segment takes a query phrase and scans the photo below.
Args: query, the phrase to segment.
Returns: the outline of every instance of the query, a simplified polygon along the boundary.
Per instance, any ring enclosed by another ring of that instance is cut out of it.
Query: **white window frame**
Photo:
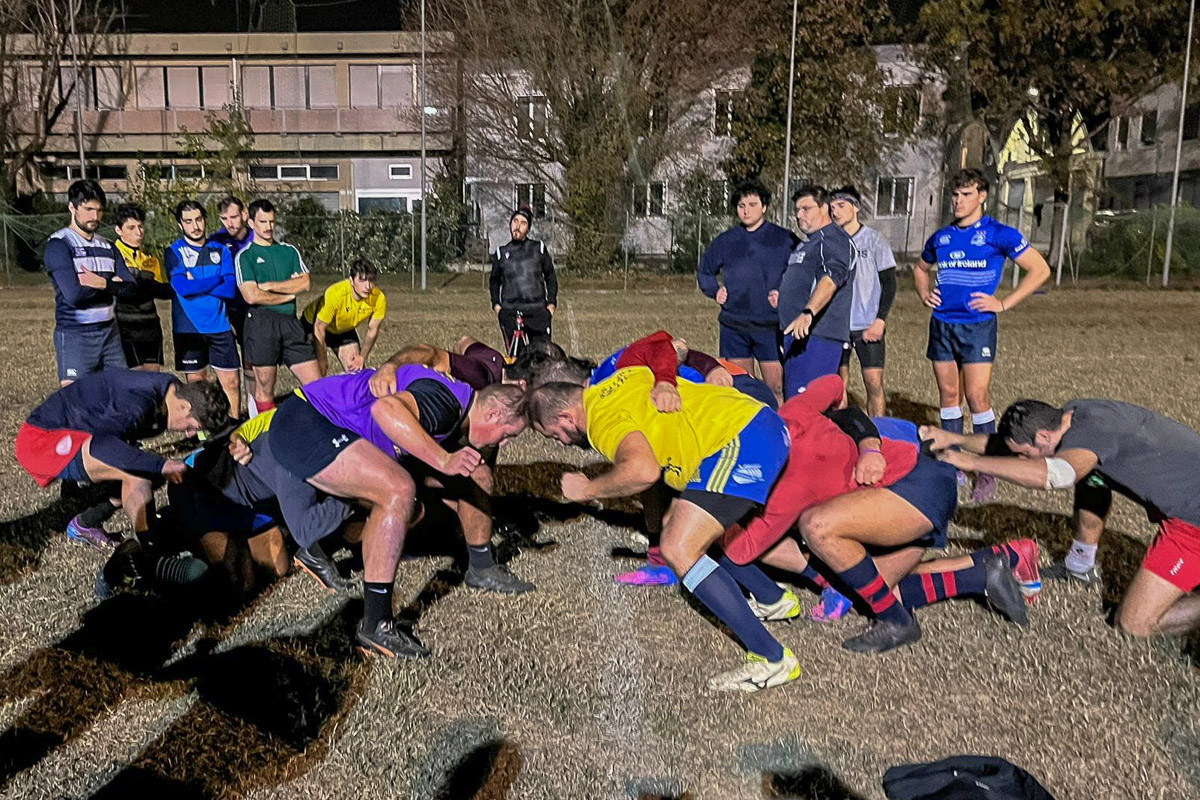
[[[394,180],[411,180],[414,174],[414,170],[412,164],[388,164],[389,175],[389,179]],[[408,174],[396,174],[398,170],[404,171]]]
[[[541,95],[524,95],[518,97],[516,101],[518,113],[514,115],[514,122],[517,132],[518,139],[522,141],[543,141],[547,138],[549,127],[549,110],[548,99]],[[540,122],[534,112],[539,106],[542,110],[542,116]],[[523,120],[522,113],[526,114],[527,126],[522,125]]]
[[[725,88],[714,88],[713,115],[712,133],[716,137],[728,137],[732,136],[733,123],[736,112],[736,105],[741,96],[742,92],[738,90]]]
[[[652,181],[642,184],[634,184],[631,188],[631,203],[630,208],[632,217],[640,219],[652,219],[665,217],[667,212],[668,193],[666,181]],[[654,211],[653,200],[653,187],[661,187],[661,205],[657,212]],[[637,198],[644,193],[645,213],[637,213]]]
[[[540,181],[528,181],[530,182],[514,183],[513,188],[514,201],[513,206],[514,211],[527,205],[534,215],[535,219],[545,218],[547,211],[546,190],[545,183]],[[526,202],[522,195],[522,187],[529,187],[529,196]],[[539,214],[537,196],[540,187],[541,195],[541,208]]]
[[[355,202],[354,206],[356,213],[362,213],[359,209],[361,199],[402,199],[406,201],[405,206],[406,212],[411,213],[420,199],[420,189],[407,190],[385,189],[361,189],[355,191]]]
[[[875,214],[876,218],[911,216],[915,189],[915,176],[880,176],[877,180],[875,197],[876,203]],[[906,208],[897,211],[895,204],[895,187],[901,180],[908,183],[908,195]],[[888,210],[881,208],[879,204],[881,192],[881,186],[884,181],[890,181],[892,185],[891,190],[891,206]]]
[[[334,164],[301,164],[289,163],[287,164],[276,164],[258,165],[263,168],[273,168],[275,172],[275,177],[257,177],[256,180],[273,181],[284,181],[288,182],[301,181],[318,182],[335,181],[340,179],[340,165]],[[311,172],[313,166],[332,167],[337,171],[337,176],[330,178],[312,177]],[[284,169],[304,169],[304,177],[282,177],[280,172]]]

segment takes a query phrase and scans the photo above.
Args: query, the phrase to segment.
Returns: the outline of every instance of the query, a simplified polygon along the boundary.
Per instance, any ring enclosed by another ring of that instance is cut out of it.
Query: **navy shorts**
[[[778,401],[774,393],[766,383],[748,374],[733,375],[733,387],[742,393],[755,399],[767,406],[774,411],[778,411]]]
[[[722,358],[733,359],[754,359],[761,363],[773,363],[779,361],[778,339],[778,328],[774,325],[756,325],[752,323],[739,323],[731,325],[721,320],[719,324],[719,353]]]
[[[955,362],[959,364],[990,363],[994,360],[997,343],[997,321],[996,317],[977,323],[949,323],[932,316],[930,319],[927,358],[935,362]]]
[[[278,463],[295,477],[305,480],[319,473],[335,460],[348,446],[361,437],[357,434],[334,424],[304,399],[294,395],[284,400],[276,410],[271,425],[268,447],[270,453]]]
[[[890,486],[884,487],[912,505],[931,522],[933,529],[929,534],[912,543],[921,546],[940,549],[946,546],[948,525],[957,507],[957,485],[956,470],[952,465],[921,454],[912,471]]]
[[[85,375],[109,369],[124,369],[128,368],[116,323],[111,321],[67,328],[57,327],[54,333],[54,344],[58,369],[59,381],[73,381]]]
[[[180,332],[174,334],[175,360],[175,371],[187,373],[204,371],[210,365],[215,369],[225,371],[237,371],[241,366],[234,334],[230,330],[217,333],[207,334]]]
[[[789,334],[783,337],[784,400],[803,392],[809,383],[820,377],[837,373],[846,344],[840,341],[829,339],[821,336],[811,335],[803,339],[797,339]]]
[[[90,483],[91,479],[84,466],[84,457],[83,448],[81,447],[74,457],[63,469],[58,476],[60,480],[67,481],[73,481],[77,483],[84,484]]]
[[[723,448],[704,459],[682,493],[681,498],[703,508],[727,528],[756,506],[765,504],[770,491],[787,461],[790,445],[790,438],[785,424],[775,412],[765,407]]]

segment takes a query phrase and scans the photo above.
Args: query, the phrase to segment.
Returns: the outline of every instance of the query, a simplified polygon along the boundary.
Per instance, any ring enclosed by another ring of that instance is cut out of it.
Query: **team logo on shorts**
[[[983,246],[986,242],[986,234],[983,230],[975,232],[970,240],[972,246]]]
[[[984,357],[991,357],[992,353],[990,347],[985,346],[981,348],[981,355]]]
[[[762,482],[763,476],[761,465],[757,464],[744,464],[736,467],[731,477],[734,482],[741,485],[745,485]]]
[[[56,454],[60,456],[66,456],[71,452],[73,441],[71,435],[67,434],[58,440],[55,447]]]

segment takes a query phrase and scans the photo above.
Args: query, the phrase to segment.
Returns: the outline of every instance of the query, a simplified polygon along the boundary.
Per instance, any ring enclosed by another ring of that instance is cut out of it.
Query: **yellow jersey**
[[[263,413],[259,414],[243,423],[235,430],[235,434],[249,444],[264,432],[269,430],[276,409],[273,408]]]
[[[167,283],[160,260],[141,249],[135,250],[131,248],[118,238],[114,244],[129,269],[134,271],[141,270],[151,273],[156,281],[160,283]]]
[[[629,433],[640,432],[646,437],[664,474],[665,483],[676,489],[683,490],[696,473],[705,458],[717,452],[737,436],[765,406],[736,389],[677,380],[683,409],[675,413],[659,413],[649,395],[655,381],[651,370],[645,367],[629,367],[618,371],[601,383],[585,389],[583,396],[588,438],[593,448],[612,461],[621,442]]]
[[[381,320],[386,316],[386,296],[378,287],[374,287],[366,299],[359,300],[355,295],[349,278],[330,285],[321,297],[316,298],[305,307],[303,314],[304,319],[313,325],[318,318],[326,324],[328,332],[336,334],[346,333],[355,329],[368,319]]]

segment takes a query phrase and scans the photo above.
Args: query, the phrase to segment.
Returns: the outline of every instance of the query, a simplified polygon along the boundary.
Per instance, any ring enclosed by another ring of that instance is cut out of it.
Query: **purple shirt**
[[[302,390],[304,396],[312,406],[331,422],[355,433],[367,440],[389,455],[404,454],[386,435],[374,420],[371,410],[377,400],[370,391],[369,382],[375,373],[375,369],[366,369],[356,373],[333,375],[308,384]],[[471,403],[473,392],[470,386],[423,365],[413,364],[399,367],[396,374],[397,393],[405,391],[416,381],[427,380],[441,384],[452,394],[460,409],[459,417],[464,416]],[[430,433],[433,439],[441,444],[453,431]]]

